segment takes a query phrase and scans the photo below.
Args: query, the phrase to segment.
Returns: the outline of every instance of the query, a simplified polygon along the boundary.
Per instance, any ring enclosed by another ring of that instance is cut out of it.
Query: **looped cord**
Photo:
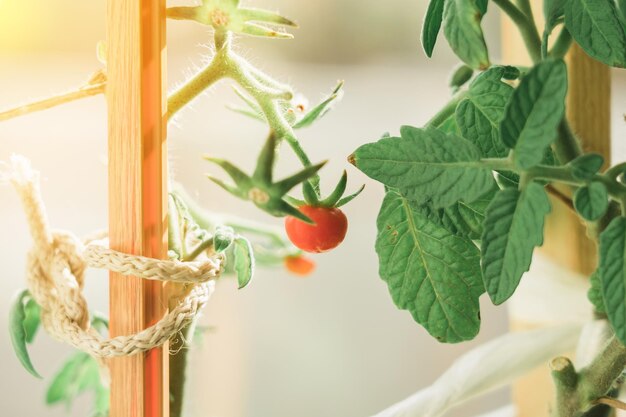
[[[182,262],[175,260],[161,260],[126,254],[110,249],[106,240],[89,240],[84,244],[68,231],[51,231],[40,193],[38,173],[31,168],[29,162],[24,157],[12,156],[8,171],[0,176],[12,183],[20,196],[34,242],[34,246],[27,256],[27,283],[32,296],[41,308],[41,319],[44,329],[54,338],[67,343],[100,359],[133,355],[161,346],[190,323],[208,300],[214,288],[214,280],[223,273],[224,260],[221,255],[195,262]],[[179,304],[165,315],[155,324],[137,333],[106,339],[91,326],[87,303],[82,293],[85,270],[89,267],[107,269],[111,271],[146,279],[189,284],[185,296]]]

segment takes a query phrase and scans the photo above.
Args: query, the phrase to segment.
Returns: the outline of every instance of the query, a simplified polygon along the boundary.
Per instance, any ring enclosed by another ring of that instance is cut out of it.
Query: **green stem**
[[[262,78],[263,84],[258,83],[259,76],[257,69],[256,73],[249,70],[251,66],[242,58],[231,53],[228,57],[229,76],[232,78],[253,97],[258,104],[272,130],[276,133],[277,137],[285,140],[291,147],[298,158],[304,166],[311,166],[312,164],[310,159],[297,138],[291,126],[284,117],[282,110],[276,100],[278,98],[283,99],[289,99],[291,95],[290,91],[279,92],[282,96],[275,96],[268,94],[267,87],[264,86],[268,84],[267,78]],[[317,173],[310,181],[318,193],[319,187],[320,179]]]
[[[424,125],[427,127],[438,128],[450,117],[454,114],[458,105],[463,99],[467,97],[468,93],[467,91],[461,91],[452,97],[450,101],[436,114]]]
[[[170,350],[176,353],[169,355],[170,383],[170,417],[182,417],[183,411],[185,388],[187,363],[188,361],[189,346],[184,342],[188,340],[194,326],[191,324],[182,329],[178,338],[174,338],[170,340]]]
[[[583,151],[579,141],[572,131],[567,118],[564,117],[558,128],[558,138],[554,145],[554,150],[558,159],[562,165],[569,162],[583,154]]]
[[[557,403],[552,413],[553,417],[570,417],[582,414],[589,410],[610,392],[615,382],[621,375],[626,365],[626,347],[614,335],[607,343],[602,350],[587,367],[576,373],[571,361],[565,358],[557,358],[552,363],[552,374],[556,389]]]
[[[201,254],[213,245],[213,237],[211,237],[199,243],[196,247],[191,253],[187,254],[183,260],[185,262],[189,262],[193,261]]]
[[[518,28],[531,58],[534,63],[541,61],[541,39],[537,30],[533,17],[525,14],[517,7],[508,0],[493,0],[503,12],[507,14]]]
[[[622,162],[608,169],[605,174],[608,177],[614,180],[617,180],[620,176],[626,172],[626,162]]]
[[[227,74],[219,59],[214,58],[205,68],[195,75],[186,83],[168,97],[168,104],[167,119],[169,120],[180,110],[209,87],[216,82],[227,75]]]
[[[549,56],[556,59],[562,58],[566,55],[570,48],[572,44],[573,40],[570,33],[565,26],[563,26],[561,32],[554,43],[554,44],[550,51]]]

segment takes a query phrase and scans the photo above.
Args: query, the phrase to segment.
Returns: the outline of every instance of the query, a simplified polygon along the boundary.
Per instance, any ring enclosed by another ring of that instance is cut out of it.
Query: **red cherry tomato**
[[[285,226],[288,237],[294,245],[304,251],[314,253],[319,253],[328,251],[338,246],[344,239],[347,231],[348,223],[347,219],[344,213],[338,208],[318,207],[305,205],[300,207],[300,211],[312,220],[316,224],[309,224],[290,216],[286,217],[285,222]]]
[[[288,256],[284,258],[284,264],[287,270],[293,274],[301,276],[307,276],[311,274],[315,268],[315,262],[308,258],[304,256],[299,255],[297,256]]]

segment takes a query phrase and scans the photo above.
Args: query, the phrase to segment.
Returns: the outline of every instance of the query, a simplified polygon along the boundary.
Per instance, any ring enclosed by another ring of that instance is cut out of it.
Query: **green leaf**
[[[494,186],[494,189],[471,203],[466,203],[461,201],[453,205],[436,211],[426,206],[419,207],[422,210],[431,210],[433,215],[429,215],[429,218],[441,225],[454,234],[460,236],[473,240],[480,240],[483,230],[483,225],[486,209],[499,187]]]
[[[344,84],[341,80],[334,89],[329,97],[324,100],[319,104],[312,109],[306,114],[305,114],[301,120],[294,124],[293,128],[298,129],[307,127],[311,125],[324,116],[332,109],[332,105],[339,99],[342,97],[343,93],[342,89]]]
[[[618,217],[613,220],[600,236],[599,252],[600,256],[599,265],[600,278],[602,282],[602,293],[608,318],[617,336],[622,343],[626,345],[626,218],[622,217]]]
[[[481,16],[484,16],[486,14],[488,7],[488,0],[476,0],[476,5],[478,9],[481,14]]]
[[[235,240],[235,234],[233,228],[226,226],[220,225],[216,227],[214,236],[213,237],[213,247],[216,253],[221,253],[227,250]]]
[[[234,269],[237,275],[239,289],[245,288],[253,277],[255,264],[254,255],[251,243],[245,238],[239,235],[235,240],[233,245],[234,263]]]
[[[484,232],[481,240],[482,268],[486,289],[493,303],[498,305],[504,302],[514,293],[524,273],[529,269],[534,248],[543,244],[543,232],[545,216],[550,212],[550,203],[547,195],[542,186],[536,183],[531,183],[521,192],[515,189],[509,188],[498,192],[487,209],[484,225]]]
[[[94,411],[96,415],[103,416],[108,415],[109,403],[109,391],[102,383],[98,363],[90,356],[83,352],[77,352],[68,358],[51,382],[46,393],[46,404],[53,405],[60,403],[64,403],[69,410],[79,395],[87,391],[93,391],[94,395]]]
[[[548,60],[536,65],[522,80],[513,94],[505,111],[505,115],[501,125],[501,135],[503,143],[514,150],[514,160],[518,167],[527,169],[541,162],[547,147],[557,138],[557,128],[562,119],[565,108],[564,102],[567,91],[567,70],[565,64],[562,60]]]
[[[434,126],[429,126],[435,128],[441,132],[449,134],[454,134],[460,136],[460,130],[457,123],[456,119],[455,114],[451,114],[451,115],[438,125]]]
[[[501,81],[505,71],[505,67],[492,67],[476,78],[469,87],[467,98],[460,102],[456,110],[456,119],[462,136],[480,147],[482,157],[506,157],[509,151],[500,138],[500,126],[506,106],[513,93],[513,88],[508,84]]]
[[[570,167],[573,177],[578,180],[587,181],[593,178],[596,173],[601,169],[604,163],[604,159],[602,155],[594,153],[586,153],[574,159],[567,164]]]
[[[467,83],[472,77],[474,72],[473,69],[468,66],[463,64],[456,68],[451,77],[449,84],[453,89],[457,89],[461,87]]]
[[[31,298],[30,293],[26,290],[22,290],[14,299],[9,314],[9,330],[12,344],[15,354],[24,368],[32,375],[38,378],[43,378],[35,369],[30,358],[26,344],[29,337],[24,324],[27,318],[26,305]]]
[[[445,0],[431,0],[428,7],[424,20],[422,31],[422,38],[421,36],[422,45],[427,56],[431,58],[441,26],[443,15],[444,4]]]
[[[77,352],[68,359],[54,377],[51,382],[46,393],[46,405],[52,405],[61,402],[65,403],[69,406],[73,400],[79,393],[80,381],[84,365],[90,356],[83,352]]]
[[[432,128],[421,129],[405,126],[401,130],[401,138],[384,138],[375,143],[364,145],[357,149],[351,159],[358,168],[370,177],[391,187],[400,189],[403,195],[419,204],[432,203],[434,208],[447,207],[459,201],[472,202],[490,190],[494,183],[493,174],[480,163],[480,152],[473,144],[455,135],[449,135]]]
[[[24,307],[25,314],[25,318],[23,322],[24,329],[26,333],[26,338],[25,340],[27,344],[32,344],[35,336],[40,325],[40,320],[41,308],[33,298],[30,298],[26,303]]]
[[[619,16],[616,6],[612,0],[570,0],[565,3],[565,24],[572,36],[588,55],[607,65],[622,68],[626,66],[626,33]]]
[[[588,291],[587,296],[594,308],[595,312],[603,314],[606,314],[606,310],[603,296],[602,295],[602,283],[600,278],[600,274],[596,271],[591,275],[590,280],[590,287]]]
[[[409,311],[417,322],[426,328],[431,335],[441,342],[454,343],[473,339],[479,331],[480,319],[478,298],[484,291],[479,264],[479,251],[470,240],[455,235],[431,220],[420,210],[415,208],[409,201],[393,191],[386,193],[377,221],[378,231],[376,246],[380,264],[379,271],[381,277],[387,284],[396,307]]]
[[[564,7],[567,0],[544,0],[543,6],[544,10],[544,16],[546,23],[546,30],[549,34],[560,19],[562,19],[564,15]]]
[[[619,13],[618,15],[623,24],[626,22],[626,0],[617,0],[617,8]]]
[[[489,67],[489,57],[481,26],[482,15],[477,5],[475,0],[446,0],[443,11],[444,29],[444,34],[455,54],[470,67],[483,70]]]
[[[609,198],[606,186],[600,182],[591,182],[589,185],[579,188],[574,195],[574,206],[577,212],[585,219],[589,221],[594,221],[600,219],[606,212],[609,205]]]

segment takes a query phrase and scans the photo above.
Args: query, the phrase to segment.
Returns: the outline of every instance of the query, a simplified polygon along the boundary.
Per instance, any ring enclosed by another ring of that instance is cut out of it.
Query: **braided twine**
[[[183,262],[175,260],[161,260],[121,253],[108,248],[107,239],[79,241],[76,236],[65,231],[51,231],[39,190],[39,174],[30,167],[30,163],[24,157],[12,156],[8,174],[2,175],[12,183],[20,196],[34,242],[34,246],[27,256],[27,284],[32,296],[41,308],[41,321],[45,330],[54,338],[67,343],[97,358],[107,358],[133,355],[161,346],[190,323],[208,300],[214,288],[214,280],[222,274],[224,259],[219,256],[192,262]],[[137,333],[106,339],[91,327],[87,303],[82,293],[86,267],[105,269],[125,275],[154,280],[192,284],[186,295],[178,305],[167,313],[155,324]]]

